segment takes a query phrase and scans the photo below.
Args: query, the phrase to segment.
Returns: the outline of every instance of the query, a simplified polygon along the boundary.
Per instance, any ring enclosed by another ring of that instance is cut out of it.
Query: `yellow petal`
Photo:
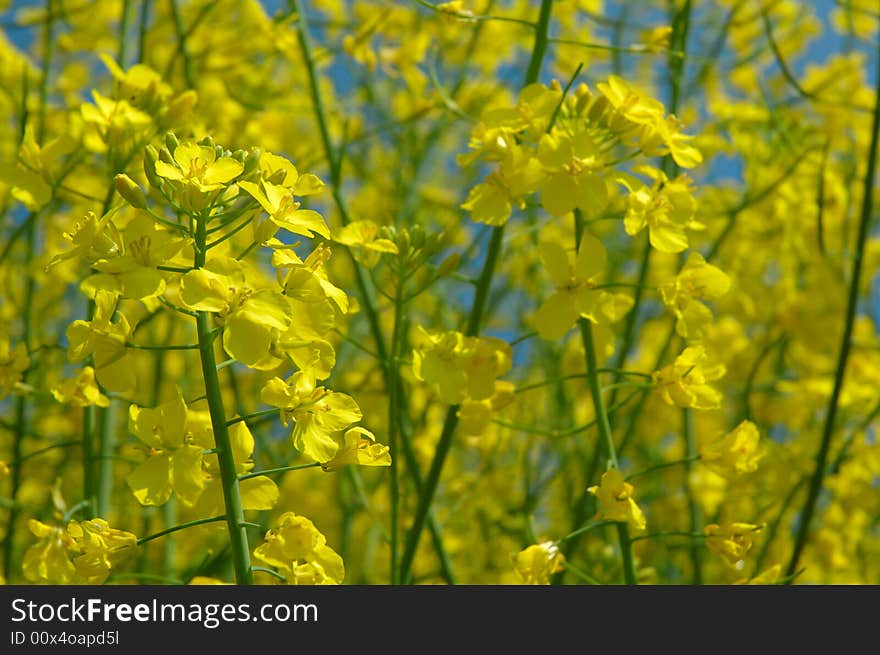
[[[554,341],[561,339],[576,323],[579,313],[575,310],[573,300],[569,293],[557,292],[550,296],[533,315],[533,323],[540,336],[544,339]]]
[[[241,497],[243,509],[248,510],[269,510],[273,508],[277,502],[279,497],[279,490],[275,482],[264,476],[260,476],[243,480],[240,484]]]
[[[585,232],[582,237],[576,260],[575,271],[575,275],[578,280],[589,280],[605,270],[607,259],[607,253],[604,246],[600,240]]]
[[[158,506],[164,504],[170,497],[172,492],[171,475],[171,459],[169,454],[163,453],[151,457],[139,466],[126,477],[126,482],[141,505],[150,506]]]

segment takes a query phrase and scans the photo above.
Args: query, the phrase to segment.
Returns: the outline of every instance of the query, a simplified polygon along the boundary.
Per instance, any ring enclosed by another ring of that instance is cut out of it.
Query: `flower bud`
[[[247,153],[243,161],[243,176],[247,175],[257,168],[261,156],[261,152],[259,148],[254,148],[249,152]]]
[[[403,255],[409,252],[410,246],[410,238],[408,232],[405,230],[401,230],[396,236],[396,244],[398,248],[398,252]]]
[[[452,253],[443,260],[437,268],[436,273],[437,277],[441,277],[446,276],[454,272],[458,267],[462,258],[459,253]]]
[[[610,104],[605,96],[599,96],[595,101],[590,108],[588,114],[589,120],[593,122],[599,122],[606,111],[609,108]]]
[[[159,158],[157,150],[151,145],[146,146],[144,154],[143,167],[145,175],[150,185],[155,188],[160,188],[161,180],[155,171],[155,165]]]
[[[120,196],[125,200],[133,207],[139,209],[146,209],[146,197],[141,187],[130,178],[127,174],[122,173],[116,175],[114,178],[115,187]]]
[[[421,249],[425,244],[425,234],[421,225],[415,223],[409,232],[410,239],[413,249]]]
[[[172,165],[176,165],[173,157],[171,151],[166,147],[164,146],[159,149],[158,156],[159,160]]]
[[[168,150],[173,153],[179,145],[179,141],[176,136],[173,132],[167,132],[165,136],[165,145]]]

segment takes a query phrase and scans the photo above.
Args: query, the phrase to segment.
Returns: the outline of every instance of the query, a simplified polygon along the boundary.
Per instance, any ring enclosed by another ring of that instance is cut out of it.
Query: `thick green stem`
[[[411,581],[413,563],[420,538],[426,524],[446,459],[451,448],[458,421],[458,405],[452,405],[447,411],[440,437],[435,452],[418,504],[413,524],[409,530],[400,565],[400,580],[406,584]],[[504,226],[497,226],[493,228],[488,250],[482,271],[479,277],[466,331],[467,336],[478,336],[483,321],[492,281],[503,243]],[[548,32],[553,0],[542,0],[532,53],[523,86],[537,82],[548,43]]]
[[[200,357],[206,393],[219,463],[226,516],[236,580],[237,584],[248,585],[253,584],[248,540],[243,511],[238,477],[228,430],[214,350],[215,333],[211,326],[210,312],[198,311],[196,319]],[[197,221],[194,265],[196,269],[203,267],[206,259],[206,216],[200,216]]]
[[[851,347],[860,287],[864,254],[873,208],[873,199],[878,140],[880,129],[880,41],[878,41],[877,75],[875,89],[875,105],[873,115],[871,138],[863,187],[863,199],[856,248],[853,254],[852,271],[849,287],[845,321],[836,369],[833,389],[829,401],[820,445],[815,457],[815,468],[810,480],[808,492],[797,530],[793,552],[785,575],[792,576],[796,571],[810,532],[810,526],[820,492],[822,488],[842,390]]]

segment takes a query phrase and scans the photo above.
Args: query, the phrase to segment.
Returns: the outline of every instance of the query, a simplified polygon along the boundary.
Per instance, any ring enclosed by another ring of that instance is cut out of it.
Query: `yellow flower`
[[[607,259],[605,248],[599,240],[591,235],[584,234],[576,256],[572,257],[562,246],[553,242],[542,243],[539,248],[542,264],[556,287],[554,293],[546,299],[533,316],[533,321],[540,336],[548,340],[557,340],[563,337],[575,324],[580,316],[590,315],[594,310],[600,298],[601,291],[596,288],[596,279],[604,270]]]
[[[90,263],[122,252],[123,246],[122,237],[111,219],[117,210],[112,210],[99,219],[94,212],[89,211],[83,218],[75,222],[71,230],[62,234],[63,238],[73,245],[73,249],[55,255],[46,267],[47,271],[60,262],[68,259],[81,258]]]
[[[115,283],[113,290],[118,289],[122,297],[142,300],[154,297],[163,293],[166,287],[165,278],[157,267],[164,264],[178,253],[189,241],[157,225],[146,212],[138,211],[122,233],[122,249],[114,251],[113,256],[98,259],[92,264],[95,269],[109,275]]]
[[[305,196],[320,193],[325,185],[315,174],[300,174],[292,162],[284,157],[269,152],[265,152],[260,155],[259,164],[261,178],[273,184],[279,185],[294,192],[298,196]]]
[[[553,216],[560,217],[576,208],[582,210],[587,216],[595,216],[605,208],[608,200],[608,193],[605,180],[601,173],[603,162],[602,154],[589,133],[583,130],[571,135],[553,130],[551,134],[544,135],[538,144],[537,157],[543,168],[546,176],[539,186],[542,206]]]
[[[39,540],[26,551],[23,560],[23,572],[26,578],[33,582],[52,584],[82,584],[95,585],[104,583],[114,567],[131,555],[137,547],[137,537],[129,532],[112,528],[105,519],[95,519],[81,522],[70,521],[66,529],[44,524],[32,518],[28,524],[31,531]]]
[[[490,172],[483,182],[473,187],[461,208],[471,212],[473,221],[495,226],[505,225],[509,218],[514,205],[522,209],[525,205],[525,196],[535,192],[545,176],[540,163],[533,155],[532,151],[518,145],[511,145],[505,151],[504,156],[497,170]]]
[[[205,267],[189,272],[182,276],[180,283],[180,297],[184,304],[193,310],[217,313],[224,319],[222,345],[229,356],[250,367],[260,369],[276,367],[280,362],[270,351],[291,322],[290,307],[286,297],[273,289],[254,289],[247,284],[242,266],[234,258],[218,257],[210,260]]]
[[[611,468],[604,473],[598,486],[591,486],[587,491],[597,497],[599,506],[595,519],[602,520],[625,522],[631,527],[637,530],[644,530],[646,526],[645,516],[632,496],[633,492],[633,486],[625,481],[619,470],[615,468]]]
[[[723,377],[726,368],[721,364],[711,364],[706,361],[708,357],[702,346],[687,347],[673,363],[653,373],[653,380],[662,397],[667,404],[706,410],[719,408],[721,404],[722,394],[708,383]]]
[[[512,556],[514,569],[524,584],[533,585],[545,585],[550,583],[550,576],[564,569],[564,556],[554,542],[546,541],[541,543],[532,545]]]
[[[208,205],[211,195],[226,188],[227,184],[244,172],[242,163],[231,157],[218,157],[214,148],[206,145],[201,145],[191,142],[183,142],[174,149],[173,162],[157,161],[155,165],[155,174],[169,181],[180,194],[179,199],[182,208],[189,211],[199,211]]]
[[[31,360],[25,344],[21,342],[12,347],[6,330],[0,326],[0,400],[20,386],[20,382],[24,373],[30,366]]]
[[[276,568],[287,580],[288,584],[340,584],[344,577],[344,567],[342,559],[335,551],[326,544],[326,539],[309,519],[291,512],[286,512],[277,519],[274,527],[266,534],[264,543],[254,551],[254,558],[263,563]]]
[[[367,220],[363,220],[350,223],[337,232],[334,240],[352,249],[360,263],[368,267],[374,267],[382,253],[398,254],[398,247],[393,241],[380,237],[380,227],[374,222]]]
[[[76,148],[76,141],[68,135],[62,135],[41,146],[36,143],[32,121],[27,123],[16,163],[0,163],[0,182],[9,186],[11,196],[31,211],[38,211],[51,201],[53,193],[53,185],[63,164],[62,158]]]
[[[752,545],[755,533],[761,530],[761,526],[746,523],[734,522],[721,525],[715,524],[707,525],[704,530],[706,537],[706,545],[709,550],[721,556],[727,565],[734,566],[743,559]]]
[[[299,371],[285,381],[277,377],[269,380],[261,391],[262,402],[279,408],[282,422],[286,426],[291,418],[295,423],[292,433],[294,447],[312,460],[322,463],[329,463],[339,451],[339,445],[333,435],[350,427],[362,418],[362,413],[354,399],[344,393],[338,393],[316,385],[314,377]]]
[[[126,99],[114,100],[103,95],[94,89],[91,93],[94,104],[84,103],[81,107],[81,114],[84,122],[91,129],[84,136],[84,142],[89,149],[98,152],[116,151],[123,152],[142,144],[145,137],[155,129],[150,115],[133,106]]]
[[[63,403],[71,403],[80,407],[92,406],[109,407],[109,399],[101,391],[95,381],[94,369],[87,365],[73,378],[69,378],[52,388],[52,394],[57,401]]]
[[[389,448],[377,442],[372,432],[361,427],[356,427],[346,430],[343,440],[343,445],[332,459],[322,464],[323,471],[335,471],[344,466],[351,464],[367,466],[391,466],[391,458]]]
[[[103,584],[115,566],[133,554],[137,547],[137,537],[132,533],[110,527],[106,520],[99,518],[80,522],[70,521],[67,528],[68,534],[73,541],[72,550],[76,553],[73,560],[77,573],[83,583],[92,585]]]
[[[301,204],[294,199],[294,191],[284,186],[261,180],[258,184],[247,181],[240,182],[239,187],[253,197],[268,214],[269,220],[274,229],[261,235],[266,240],[280,227],[293,233],[312,238],[317,234],[325,238],[330,239],[330,232],[321,214],[313,210],[307,209],[301,209]]]
[[[131,404],[129,411],[129,430],[149,448],[148,458],[127,476],[126,481],[140,504],[148,506],[163,505],[169,498],[174,490],[187,505],[194,503],[205,488],[206,476],[203,470],[204,450],[213,446],[203,443],[196,443],[192,434],[187,432],[187,408],[178,390],[177,398],[154,408],[142,408]]]
[[[430,333],[419,327],[420,344],[415,349],[413,355],[413,370],[416,378],[432,385],[438,393],[442,401],[449,404],[460,404],[464,399],[481,400],[489,398],[495,393],[495,383],[497,378],[506,374],[511,369],[512,353],[508,343],[493,337],[466,337],[457,331]]]
[[[348,312],[349,306],[348,298],[345,292],[330,282],[326,269],[332,253],[330,249],[322,245],[318,245],[303,262],[291,249],[276,250],[273,254],[272,263],[278,269],[284,292],[287,297],[309,303],[319,303],[325,300],[332,301],[343,315]]]
[[[217,516],[226,512],[218,455],[211,455],[203,458],[203,467],[205,479],[204,489],[193,506],[193,511],[196,516],[203,517]],[[279,498],[279,490],[275,482],[266,476],[259,475],[239,481],[239,491],[243,510],[272,510]],[[229,426],[228,431],[236,474],[242,475],[251,471],[254,467],[252,456],[255,444],[254,437],[243,420]],[[195,435],[205,435],[198,441],[203,444],[210,438],[210,448],[214,448],[214,439],[210,421],[210,414],[206,411],[190,411],[188,418],[188,430]]]
[[[483,113],[482,120],[484,124],[496,127],[503,127],[517,131],[526,131],[529,136],[539,136],[547,131],[547,124],[559,104],[561,93],[560,88],[551,88],[539,83],[534,83],[523,88],[519,93],[516,105],[489,109]]]
[[[635,169],[654,180],[654,184],[649,186],[631,176],[619,176],[619,180],[630,192],[627,201],[627,209],[624,219],[624,226],[627,234],[634,236],[647,226],[649,233],[649,239],[652,246],[659,251],[667,253],[676,253],[685,250],[688,246],[687,229],[697,229],[701,225],[694,220],[697,205],[692,193],[691,181],[686,175],[680,175],[672,181],[660,170],[645,166]]]
[[[49,584],[71,584],[77,582],[77,576],[76,569],[70,556],[70,549],[73,544],[73,540],[63,528],[47,525],[35,519],[30,519],[27,524],[32,534],[38,538],[38,542],[28,548],[23,557],[22,565],[25,578],[31,582]]]
[[[646,156],[658,156],[670,154],[678,165],[685,168],[691,168],[702,162],[702,156],[698,150],[687,142],[692,138],[681,133],[682,125],[674,116],[666,117],[663,104],[635,88],[620,77],[610,76],[607,82],[597,84],[597,88],[611,105],[617,115],[633,125],[629,128],[619,122],[611,124],[625,137],[629,136],[636,142]]]
[[[459,425],[459,430],[462,435],[469,436],[478,436],[484,433],[492,419],[493,415],[505,407],[513,403],[515,396],[515,388],[512,383],[500,380],[495,380],[495,393],[489,398],[480,400],[464,399],[461,403],[458,411]]]
[[[759,445],[759,435],[757,427],[750,421],[744,420],[732,431],[714,441],[703,446],[700,450],[701,461],[712,470],[720,475],[730,478],[757,470],[759,461],[764,456]]]
[[[716,299],[726,294],[730,286],[730,279],[722,270],[707,263],[699,253],[691,252],[685,265],[673,281],[660,287],[662,298],[665,305],[672,309],[676,317],[676,332],[685,339],[693,339],[701,337],[705,328],[712,322],[712,311],[698,300],[700,299]]]
[[[95,311],[92,321],[76,320],[67,327],[66,334],[69,342],[68,357],[73,362],[81,361],[93,354],[95,374],[98,382],[109,391],[126,392],[134,389],[136,381],[135,373],[127,357],[126,344],[131,333],[131,328],[124,315],[116,312],[117,297],[114,293],[99,289],[95,296]],[[110,322],[115,313],[119,319],[115,322]]]

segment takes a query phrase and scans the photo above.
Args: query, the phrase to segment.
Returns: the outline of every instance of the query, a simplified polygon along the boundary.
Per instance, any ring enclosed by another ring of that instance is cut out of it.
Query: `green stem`
[[[313,463],[288,466],[262,470],[249,473],[238,476],[239,481],[243,481],[251,478],[278,473],[301,470],[320,467],[321,463],[315,462]]]
[[[389,446],[391,454],[390,487],[391,504],[390,517],[390,576],[392,585],[399,583],[398,556],[399,512],[400,500],[398,454],[398,435],[400,404],[397,399],[401,384],[399,371],[400,363],[400,357],[399,348],[403,306],[401,298],[402,294],[403,281],[399,279],[394,306],[394,319],[391,345],[390,360],[387,364],[389,373],[388,404],[388,422]]]
[[[351,222],[349,212],[341,194],[341,158],[337,153],[330,136],[323,99],[320,89],[317,73],[315,69],[307,17],[299,0],[289,0],[289,5],[298,15],[298,37],[309,80],[309,85],[313,107],[326,159],[330,170],[333,199],[344,225]],[[382,362],[387,361],[387,352],[379,319],[374,296],[370,291],[367,281],[367,277],[362,267],[356,260],[350,250],[346,249],[354,269],[356,281],[363,306],[376,347],[376,352]],[[385,377],[386,389],[388,384],[387,367],[382,367]]]
[[[173,526],[156,533],[141,538],[137,540],[137,545],[141,545],[150,541],[175,532],[193,527],[210,523],[223,521],[227,519],[226,515],[220,515],[212,517],[194,520],[181,524]]]
[[[158,345],[145,345],[130,343],[125,343],[126,347],[129,348],[143,350],[159,351],[182,350],[196,350],[200,348],[199,344],[170,345],[166,344]]]
[[[24,300],[24,306],[22,310],[22,342],[30,353],[32,332],[31,328],[35,283],[31,268],[35,253],[37,215],[33,213],[27,217],[25,258],[23,272],[26,278]],[[48,92],[48,84],[53,52],[53,29],[54,25],[53,0],[47,0],[46,6],[47,16],[42,39],[42,53],[43,57],[39,90],[39,103],[37,137],[38,143],[43,143]],[[12,503],[9,512],[4,540],[4,555],[3,568],[5,580],[9,581],[11,572],[15,530],[15,524],[18,517],[18,506],[16,498],[22,479],[22,466],[16,466],[12,473],[10,497]],[[19,461],[22,456],[22,445],[26,431],[25,426],[27,419],[27,398],[21,395],[16,401],[16,422],[13,443],[12,460]],[[23,116],[27,114],[27,95],[22,98]],[[25,370],[21,380],[26,384],[29,371]],[[25,89],[28,82],[26,76],[24,82]]]
[[[139,63],[143,61],[146,47],[146,38],[149,22],[149,9],[152,0],[142,0],[138,31],[138,43],[137,62]]]
[[[588,319],[582,317],[579,321],[586,360],[589,386],[592,397],[601,443],[608,457],[608,461],[611,468],[619,468],[610,425],[600,386],[597,371],[597,361],[591,324]],[[629,585],[637,585],[637,577],[632,554],[632,544],[627,523],[617,523],[618,540],[620,547],[625,582]]]
[[[563,543],[595,529],[609,524],[609,522],[603,521],[597,521],[593,522],[590,522],[580,528],[557,540],[557,544]]]
[[[243,525],[244,517],[238,477],[224,409],[214,350],[214,333],[210,324],[210,312],[198,311],[196,322],[202,371],[219,463],[226,516],[236,580],[237,584],[248,585],[253,583],[247,532]],[[197,221],[194,267],[198,269],[205,265],[206,253],[206,234],[207,216],[200,216]]]
[[[331,175],[331,182],[333,187],[332,196],[344,225],[351,222],[347,207],[341,195],[341,165],[330,137],[323,101],[314,64],[308,27],[308,20],[298,0],[290,0],[289,5],[298,15],[298,34],[301,49],[307,70],[314,111]],[[349,249],[346,249],[354,268],[355,276],[363,307],[375,345],[375,356],[382,364],[382,372],[386,389],[391,389],[390,372],[387,365],[388,355],[383,336],[383,330],[379,321],[375,299],[367,283],[367,277],[362,267],[356,260]],[[430,518],[433,540],[447,580],[453,580],[448,556],[442,546],[438,528],[432,517]]]
[[[409,583],[412,576],[412,567],[420,538],[430,512],[445,462],[452,445],[453,438],[458,421],[458,405],[452,405],[447,411],[442,430],[422,493],[420,495],[413,523],[408,533],[400,565],[400,578],[402,582]],[[504,226],[494,226],[485,261],[478,282],[466,332],[467,336],[475,336],[479,333],[486,307],[492,280],[503,242]],[[527,86],[537,81],[547,46],[548,32],[553,0],[542,0],[532,53],[523,86]]]
[[[279,414],[279,408],[272,408],[274,409],[265,410],[229,419],[226,423],[227,427],[235,424],[241,422],[273,415]]]
[[[688,504],[689,526],[690,531],[694,533],[700,532],[702,528],[702,518],[700,508],[696,501],[690,482],[691,463],[696,456],[696,444],[693,432],[693,415],[689,409],[685,408],[682,411],[682,428],[686,457],[684,468],[683,485]],[[689,548],[692,570],[692,584],[701,585],[703,581],[702,576],[701,547],[696,541]]]
[[[852,269],[844,327],[835,374],[834,385],[829,401],[820,445],[815,457],[815,468],[809,484],[808,493],[797,530],[793,552],[785,574],[791,576],[798,570],[798,565],[807,540],[818,497],[823,485],[828,455],[833,435],[849,355],[852,345],[852,337],[858,301],[864,254],[873,208],[873,194],[877,155],[878,135],[880,131],[880,41],[878,41],[877,75],[871,137],[863,188],[863,196],[856,248],[853,254]]]
[[[688,466],[692,463],[700,460],[700,455],[694,455],[683,459],[666,462],[651,466],[647,468],[627,476],[625,480],[630,481],[636,478],[661,470],[678,466]]]
[[[109,519],[110,503],[113,485],[113,464],[115,440],[115,417],[116,401],[111,399],[108,407],[100,414],[100,455],[97,465],[96,489],[94,514],[98,517]]]
[[[286,583],[287,582],[287,578],[276,571],[268,568],[256,566],[252,566],[251,569],[252,572],[260,572],[268,574]]]
[[[178,1],[176,0],[170,0],[170,7],[174,25],[176,36],[178,40],[178,51],[183,62],[183,68],[184,78],[188,88],[193,89],[195,88],[191,57],[189,53],[186,41],[187,37],[183,24]]]
[[[127,58],[127,49],[129,41],[127,35],[133,8],[131,0],[123,0],[119,31],[119,40],[118,63],[125,70]]]

